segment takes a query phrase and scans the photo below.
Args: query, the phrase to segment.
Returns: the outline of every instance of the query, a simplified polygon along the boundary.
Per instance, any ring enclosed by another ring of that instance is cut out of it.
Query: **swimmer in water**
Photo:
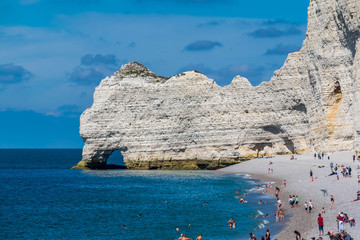
[[[232,229],[233,224],[233,220],[231,217],[229,221],[228,220],[229,228],[230,229]]]
[[[177,239],[180,240],[190,240],[192,239],[188,238],[183,234],[181,234],[181,236]]]
[[[242,203],[247,203],[247,201],[243,199],[245,198],[241,197],[239,202]]]

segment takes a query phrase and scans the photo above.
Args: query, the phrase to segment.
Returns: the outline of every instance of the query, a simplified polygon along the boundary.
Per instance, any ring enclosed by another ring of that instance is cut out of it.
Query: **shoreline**
[[[292,213],[289,214],[289,207],[287,203],[281,196],[289,196],[290,194],[287,189],[283,189],[282,180],[276,177],[272,177],[270,174],[268,175],[261,174],[249,172],[240,172],[226,171],[227,168],[219,169],[215,171],[215,173],[222,174],[240,174],[249,176],[249,179],[256,181],[259,185],[263,185],[266,183],[272,183],[274,187],[270,191],[267,187],[268,192],[264,193],[259,189],[258,194],[263,195],[272,195],[275,199],[276,204],[276,198],[274,192],[276,187],[280,187],[280,192],[279,196],[283,204],[283,208],[286,213],[285,218],[283,225],[281,225],[281,222],[276,222],[275,216],[269,216],[269,222],[275,225],[274,227],[280,230],[275,236],[271,229],[272,227],[267,227],[267,224],[263,230],[264,234],[267,228],[269,228],[271,235],[271,239],[275,239],[276,237],[280,239],[285,239],[289,236],[287,233],[283,236],[282,232],[286,231],[287,226],[293,217]],[[274,213],[268,213],[271,215],[276,214],[276,209]],[[256,235],[257,239],[259,239],[262,237]],[[261,211],[261,206],[259,206],[259,210]],[[300,208],[300,201],[299,206]],[[248,231],[251,232],[251,230]],[[237,165],[232,165],[235,166]]]
[[[319,236],[317,220],[318,215],[323,207],[325,208],[325,214],[321,214],[324,219],[324,239],[328,238],[327,233],[331,230],[337,233],[337,227],[336,216],[341,212],[347,213],[349,217],[353,217],[356,221],[360,221],[360,212],[355,210],[360,208],[360,201],[350,202],[356,198],[356,193],[360,188],[357,182],[358,180],[357,175],[360,170],[356,168],[360,162],[351,160],[354,152],[338,152],[330,155],[330,160],[327,160],[327,154],[325,160],[314,159],[313,154],[295,155],[296,160],[290,160],[291,155],[278,155],[271,158],[258,158],[215,171],[221,173],[231,173],[248,174],[251,178],[260,180],[262,182],[274,182],[273,190],[277,185],[280,189],[279,197],[283,204],[286,213],[284,225],[276,236],[272,236],[272,239],[276,237],[279,239],[291,239],[295,237],[294,230],[300,231],[302,238],[308,239]],[[337,171],[340,178],[338,181],[335,176],[328,176],[330,169],[330,163],[352,167],[352,177],[345,178],[340,174],[341,168]],[[344,226],[345,230],[355,239],[360,239],[360,229],[358,224],[351,228],[347,222]],[[298,207],[290,208],[288,201],[289,195],[298,195],[300,200]],[[311,214],[304,211],[304,201],[313,200],[314,208]],[[334,209],[330,209],[330,194],[334,195],[335,199]],[[321,188],[326,188],[329,195],[324,197]],[[309,173],[311,169],[314,173],[314,181],[311,181]],[[272,168],[275,172],[268,174],[268,168]],[[286,178],[287,185],[285,189],[283,183]],[[273,164],[269,165],[270,160]],[[317,166],[325,166],[320,168]],[[256,237],[261,239],[261,236]]]
[[[274,208],[276,212],[266,213],[270,215],[270,216],[266,218],[264,218],[270,222],[270,226],[267,225],[262,229],[265,237],[266,229],[269,229],[272,237],[273,238],[282,232],[285,228],[286,227],[280,223],[282,222],[276,222],[276,220],[275,216],[271,216],[275,214],[276,214],[277,204]],[[257,181],[260,185],[260,186],[265,184],[266,183],[272,183],[274,191],[276,186],[280,186],[281,182],[277,179],[269,177],[264,177],[263,175],[255,174],[248,174],[250,179]],[[277,201],[275,196],[273,192],[268,188],[263,188],[267,190],[265,193],[261,190],[258,191],[259,194],[264,195],[269,195],[273,197],[274,197],[274,201],[276,205]],[[273,230],[272,232],[272,228],[276,229],[277,234],[275,236]],[[261,207],[264,205],[258,205],[259,209],[258,210],[262,211]],[[261,236],[257,236],[257,240],[261,238]],[[286,208],[283,209],[287,212]],[[284,191],[280,190],[282,191],[280,192],[286,192]]]

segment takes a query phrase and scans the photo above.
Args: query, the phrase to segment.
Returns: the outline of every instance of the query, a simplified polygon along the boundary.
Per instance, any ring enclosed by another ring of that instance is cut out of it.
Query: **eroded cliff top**
[[[168,80],[168,78],[160,76],[154,73],[147,68],[143,65],[137,62],[130,62],[130,63],[123,65],[119,71],[115,73],[114,72],[114,76],[121,79],[126,78],[143,78],[147,80],[149,82],[164,82]]]

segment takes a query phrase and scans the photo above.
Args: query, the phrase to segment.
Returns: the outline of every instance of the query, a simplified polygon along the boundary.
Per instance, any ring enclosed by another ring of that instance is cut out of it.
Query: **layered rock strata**
[[[237,75],[229,86],[219,87],[213,80],[198,72],[190,71],[166,78],[157,75],[138,63],[128,63],[112,76],[105,78],[95,90],[93,105],[82,114],[80,121],[80,134],[84,141],[83,158],[76,167],[81,168],[103,168],[109,156],[114,150],[121,150],[128,168],[155,169],[164,168],[169,169],[188,168],[195,169],[214,168],[266,154],[302,153],[312,151],[323,151],[360,150],[360,0],[311,0],[308,10],[308,25],[306,37],[300,50],[289,55],[283,67],[275,72],[271,80],[254,87],[244,78]]]

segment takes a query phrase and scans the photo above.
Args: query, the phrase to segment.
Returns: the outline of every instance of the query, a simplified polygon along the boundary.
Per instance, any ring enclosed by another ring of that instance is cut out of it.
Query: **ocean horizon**
[[[280,231],[281,225],[275,222],[275,217],[264,217],[265,214],[274,214],[276,210],[275,196],[262,194],[255,186],[261,184],[258,180],[250,179],[247,175],[235,174],[220,174],[214,171],[164,171],[154,170],[150,171],[140,170],[72,170],[71,167],[81,160],[81,149],[0,149],[0,184],[1,192],[0,239],[16,239],[124,239],[128,240],[151,239],[177,239],[182,233],[194,240],[201,233],[204,239],[248,239],[248,233],[253,231],[258,238],[265,234],[265,230],[269,228],[273,236]],[[114,164],[121,164],[122,157],[119,151],[109,161]],[[227,223],[230,218],[236,219],[236,228],[230,230]],[[247,204],[239,204],[239,197],[246,192],[250,192],[246,196]],[[268,204],[258,205],[258,200],[267,201]],[[240,195],[235,195],[235,188],[239,191]]]

